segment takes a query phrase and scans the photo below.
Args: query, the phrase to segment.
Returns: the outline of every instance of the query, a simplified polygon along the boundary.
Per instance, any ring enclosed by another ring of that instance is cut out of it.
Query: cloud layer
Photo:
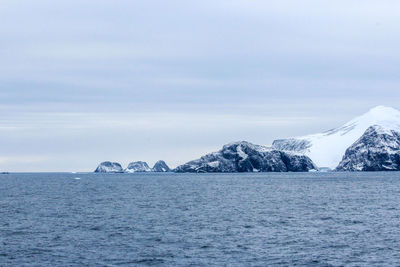
[[[125,163],[135,160],[146,160],[151,163],[162,158],[174,166],[228,142],[243,139],[268,145],[274,138],[305,134],[336,126],[376,105],[399,107],[399,52],[400,36],[396,27],[400,24],[399,1],[364,1],[362,6],[358,1],[244,1],[240,0],[214,1],[105,1],[52,1],[4,0],[0,5],[0,116],[0,169],[15,171],[58,171],[91,170],[99,161],[110,159]]]

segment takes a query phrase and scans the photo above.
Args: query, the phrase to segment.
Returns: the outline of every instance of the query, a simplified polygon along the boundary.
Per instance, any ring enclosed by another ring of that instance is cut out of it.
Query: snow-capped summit
[[[400,111],[390,107],[378,106],[373,108],[366,113],[352,120],[340,127],[321,133],[306,136],[274,141],[272,146],[276,149],[300,152],[310,157],[318,167],[328,167],[332,169],[336,168],[342,159],[347,148],[348,148],[360,138],[370,126],[378,125],[382,129],[388,131],[400,131]]]

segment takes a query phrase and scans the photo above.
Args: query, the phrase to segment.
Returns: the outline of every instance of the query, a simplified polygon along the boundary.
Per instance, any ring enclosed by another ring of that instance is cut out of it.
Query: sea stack
[[[150,172],[151,170],[151,169],[146,162],[141,161],[137,161],[135,162],[131,162],[125,170],[126,173],[145,172]]]
[[[152,169],[152,172],[170,172],[171,170],[167,164],[162,160],[158,160],[160,161],[157,161],[154,165]]]
[[[122,167],[119,163],[115,162],[106,161],[99,164],[99,165],[94,172],[97,173],[121,173],[123,172],[123,168]]]

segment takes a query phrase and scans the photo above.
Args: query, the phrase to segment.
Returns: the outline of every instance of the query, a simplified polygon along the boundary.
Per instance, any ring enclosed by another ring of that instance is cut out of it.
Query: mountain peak
[[[383,106],[384,105],[380,105],[370,109],[365,115],[368,114],[373,115],[377,117],[385,117],[390,115],[399,116],[400,116],[400,111],[391,107]]]
[[[346,124],[342,128],[356,125],[366,130],[369,126],[378,125],[391,130],[400,130],[400,111],[391,107],[381,106],[376,106],[368,111],[368,112],[352,120]]]

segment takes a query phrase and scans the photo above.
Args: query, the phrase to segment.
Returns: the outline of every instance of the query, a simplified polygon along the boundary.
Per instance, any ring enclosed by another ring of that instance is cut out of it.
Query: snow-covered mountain
[[[389,131],[400,131],[400,111],[390,107],[381,106],[377,106],[366,113],[352,120],[340,127],[321,133],[306,136],[287,139],[277,140],[274,141],[272,147],[276,149],[299,152],[309,156],[318,167],[328,167],[332,169],[336,168],[341,161],[347,149],[359,139],[366,131],[371,126],[379,126],[381,129]]]

